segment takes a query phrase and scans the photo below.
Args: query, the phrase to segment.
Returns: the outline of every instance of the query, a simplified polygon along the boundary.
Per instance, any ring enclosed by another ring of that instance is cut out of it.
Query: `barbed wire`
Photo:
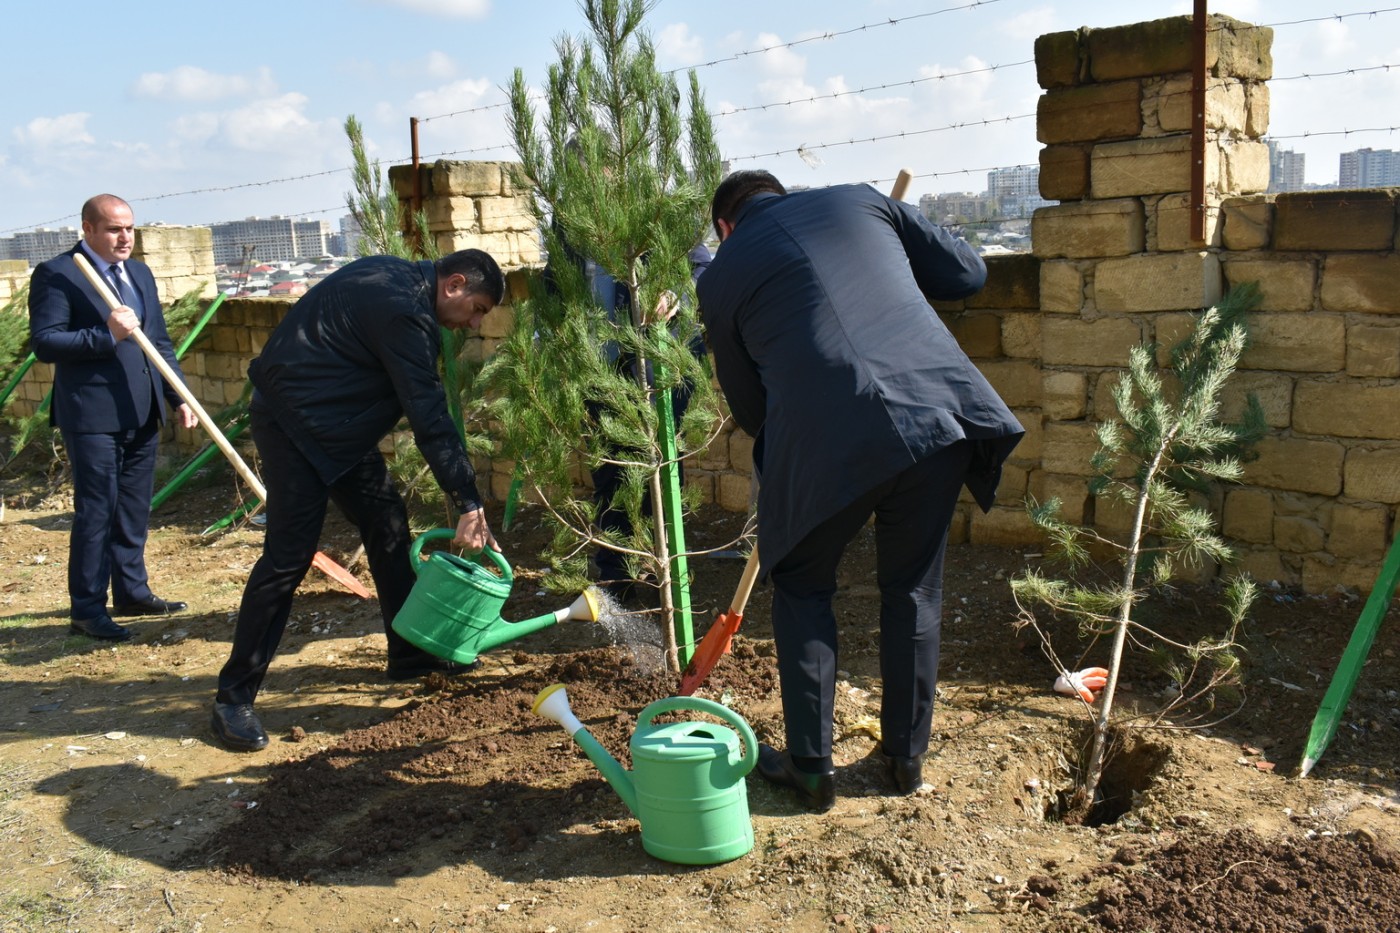
[[[974,0],[967,4],[869,23],[847,29],[830,31],[785,43],[742,51],[729,56],[675,68],[665,73],[670,74],[710,67],[751,56],[794,47],[813,42],[826,41],[864,31],[896,25],[906,22],[947,13],[973,9],[993,3],[1002,2],[1002,0]]]
[[[977,121],[968,121],[950,125],[919,130],[911,130],[865,138],[814,144],[767,153],[728,157],[728,161],[743,161],[792,154],[797,154],[846,145],[854,145],[963,129],[968,127],[987,126],[1035,117],[1037,114],[1031,113]]]
[[[908,86],[951,78],[991,72],[1034,63],[1034,59],[1023,61],[931,76],[899,82],[868,86],[858,89],[815,95],[811,97],[749,106],[711,112],[711,117],[724,117],[755,110],[762,110],[832,99],[875,91]]]
[[[1400,65],[1387,64],[1380,65],[1345,69],[1340,71],[1316,73],[1306,73],[1269,79],[1270,83],[1274,83],[1282,81],[1343,76],[1351,76],[1363,73],[1382,70],[1388,72],[1393,68],[1400,68]]]
[[[976,9],[1003,0],[974,0],[968,3],[827,32],[784,43],[744,50],[732,55],[673,69],[669,73],[710,67],[748,57],[819,41],[827,41],[862,32],[952,12]],[[1030,60],[859,88],[793,100],[764,103],[713,112],[712,116],[721,117],[855,95],[1033,64]],[[734,162],[802,153],[841,146],[874,143],[915,136],[1007,123],[1032,117],[1032,113],[854,139],[838,140],[757,154],[731,157]],[[163,193],[128,199],[133,203],[145,203],[197,195],[222,193],[303,181],[353,171],[349,166],[284,177]],[[1272,28],[1377,16],[1400,12],[1400,6],[1258,24]],[[1330,72],[1308,73],[1272,78],[1273,82],[1352,76],[1400,67],[1391,63]],[[1309,131],[1285,135],[1270,135],[1271,139],[1285,140],[1382,132],[1393,133],[1399,126]],[[509,104],[505,101],[419,118],[420,123],[500,109]],[[425,160],[511,149],[511,143],[446,151],[419,157]],[[77,212],[33,224],[0,229],[0,235],[44,228],[78,218]],[[982,168],[971,168],[920,174],[914,178],[931,178],[995,170]],[[390,163],[408,162],[406,156]]]
[[[1345,19],[1363,16],[1374,17],[1385,13],[1400,12],[1400,7],[1393,7],[1367,11],[1360,11],[1342,14],[1330,14],[1322,16],[1304,19],[1263,24],[1256,24],[1255,28],[1273,28],[1281,26],[1289,26],[1328,21],[1341,21]]]

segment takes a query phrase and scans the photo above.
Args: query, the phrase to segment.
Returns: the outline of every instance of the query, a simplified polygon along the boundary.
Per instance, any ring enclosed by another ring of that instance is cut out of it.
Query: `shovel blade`
[[[730,650],[733,637],[743,619],[743,613],[730,611],[721,614],[712,624],[709,630],[696,648],[694,655],[682,677],[679,692],[680,696],[690,696],[705,679],[721,657]]]
[[[365,599],[370,598],[371,594],[358,580],[354,575],[322,552],[318,551],[313,558],[312,565],[334,581],[355,595]]]

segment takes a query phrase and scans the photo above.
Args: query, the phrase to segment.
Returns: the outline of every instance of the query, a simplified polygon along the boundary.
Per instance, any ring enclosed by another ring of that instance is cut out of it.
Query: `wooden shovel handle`
[[[139,327],[130,334],[146,356],[181,399],[196,415],[201,425],[213,441],[256,495],[266,502],[266,488],[225,437],[179,376],[170,366]],[[122,307],[122,303],[112,292],[106,281],[102,278],[82,254],[74,254],[75,264],[112,310]]]

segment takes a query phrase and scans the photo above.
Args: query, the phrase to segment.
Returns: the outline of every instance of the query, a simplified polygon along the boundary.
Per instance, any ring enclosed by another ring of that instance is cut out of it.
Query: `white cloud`
[[[457,69],[455,61],[446,53],[434,50],[428,53],[423,66],[424,72],[430,77],[440,80],[445,80],[455,76]]]
[[[494,87],[491,82],[484,79],[461,79],[430,90],[417,93],[408,102],[408,114],[423,117],[430,117],[473,108],[479,105],[488,92],[492,91]]]
[[[91,114],[83,112],[77,112],[54,117],[38,117],[13,131],[15,136],[21,143],[41,149],[67,148],[90,145],[95,142],[94,137],[87,131],[86,123]]]
[[[172,123],[172,130],[177,139],[188,143],[216,145],[220,148],[245,152],[292,153],[303,147],[313,149],[325,143],[339,129],[335,121],[314,121],[306,116],[307,97],[299,93],[287,93],[281,95],[257,100],[240,107],[223,111],[209,111],[184,115]]]
[[[229,75],[217,74],[196,66],[185,65],[163,73],[152,72],[139,75],[132,87],[132,93],[139,98],[184,101],[211,101],[236,97],[265,96],[275,93],[276,85],[268,68],[262,68],[251,75]]]
[[[470,19],[479,19],[485,17],[491,10],[490,0],[373,0],[380,5],[397,7],[424,14],[453,18]]]
[[[700,63],[704,55],[704,42],[699,36],[693,33],[686,23],[677,23],[664,26],[656,37],[658,60],[670,65],[684,67]]]

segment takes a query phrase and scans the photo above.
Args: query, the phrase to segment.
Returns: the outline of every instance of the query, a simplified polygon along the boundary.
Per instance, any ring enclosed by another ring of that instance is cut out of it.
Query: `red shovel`
[[[679,695],[688,697],[703,682],[720,658],[730,650],[732,638],[742,622],[743,613],[757,576],[759,566],[758,551],[756,545],[749,556],[735,594],[728,610],[719,615],[697,647],[681,680]]]
[[[196,415],[203,428],[255,494],[263,501],[267,500],[266,488],[239,455],[177,374],[173,370],[138,326],[131,334],[142,351],[167,382]],[[351,573],[319,550],[313,558],[312,565],[349,591],[362,598],[369,598],[371,594]],[[108,284],[92,267],[83,254],[74,254],[75,264],[113,311],[123,305],[112,292]]]

